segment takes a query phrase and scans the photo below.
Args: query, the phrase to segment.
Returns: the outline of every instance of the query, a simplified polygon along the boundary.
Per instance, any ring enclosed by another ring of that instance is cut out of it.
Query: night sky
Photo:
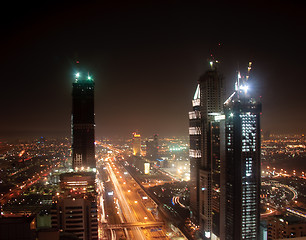
[[[223,3],[219,1],[196,3],[172,1],[128,1],[121,3],[117,1],[71,2],[44,1],[31,3],[27,1],[21,5],[9,4],[2,7],[3,12],[8,13],[1,17],[1,92],[0,139],[14,136],[70,136],[71,90],[75,72],[75,61],[79,59],[81,67],[91,73],[96,83],[95,96],[96,132],[97,138],[108,136],[127,136],[137,129],[143,136],[150,136],[158,132],[161,136],[188,135],[188,112],[192,109],[191,102],[199,76],[208,68],[207,60],[212,53],[221,63],[219,68],[225,78],[228,96],[232,92],[238,67],[242,72],[246,70],[249,61],[253,61],[250,85],[255,96],[262,96],[263,111],[262,118],[262,130],[274,133],[305,133],[306,112],[305,69],[306,65],[305,6],[281,1],[274,1],[267,5],[263,3],[252,1],[248,3]]]

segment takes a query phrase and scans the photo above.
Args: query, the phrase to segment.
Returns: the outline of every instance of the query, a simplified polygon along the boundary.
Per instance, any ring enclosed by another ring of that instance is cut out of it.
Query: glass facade
[[[199,171],[198,171],[200,164],[202,154],[201,153],[201,125],[200,102],[200,89],[198,84],[192,103],[193,103],[193,111],[189,113],[189,122],[190,148],[189,152],[190,162],[190,205],[193,219],[198,215],[199,203],[199,193],[197,189],[199,188]]]
[[[220,218],[220,165],[221,161],[220,156],[220,118],[216,120],[216,116],[222,116],[223,112],[223,98],[224,100],[223,78],[212,64],[211,69],[207,70],[199,79],[197,88],[194,97],[192,101],[193,111],[189,112],[189,124],[190,150],[189,154],[190,158],[190,184],[191,188],[190,193],[190,205],[193,217],[199,225],[204,238],[209,239],[213,236],[219,236]]]
[[[225,180],[226,189],[224,198],[226,206],[225,218],[226,228],[226,240],[247,239],[259,239],[260,207],[259,209],[260,197],[260,118],[261,104],[254,101],[246,96],[238,98],[234,98],[231,102],[227,104],[225,109],[226,117],[226,145]]]

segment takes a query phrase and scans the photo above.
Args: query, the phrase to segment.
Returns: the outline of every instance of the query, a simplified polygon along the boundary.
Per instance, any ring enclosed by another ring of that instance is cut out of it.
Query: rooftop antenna
[[[210,57],[208,59],[209,64],[211,69],[215,69],[217,65],[219,62],[215,57],[214,55],[217,55],[213,53],[216,53],[217,51],[221,46],[222,45],[220,41],[217,45],[217,46],[214,47],[213,50],[210,51]]]
[[[252,63],[250,60],[248,67],[246,78],[246,81],[248,81],[251,69]]]
[[[246,94],[248,90],[248,87],[247,82],[249,78],[251,69],[252,62],[249,62],[248,67],[247,74],[245,78],[242,78],[240,74],[240,71],[238,71],[237,84],[237,88],[235,85],[235,90],[238,91],[238,97],[241,89],[245,94]],[[240,80],[241,78],[242,82]]]
[[[214,54],[209,55],[212,56],[208,59],[209,63],[211,69],[215,69],[218,62],[219,64],[219,61],[214,58],[213,55]]]
[[[235,91],[238,91],[239,93],[240,82],[241,76],[239,68],[239,62],[238,64],[237,79],[235,83]]]
[[[76,74],[75,75],[76,79],[75,79],[77,83],[79,76],[80,78],[79,67],[79,62],[77,59],[75,63],[76,63]]]
[[[89,73],[88,71],[88,75],[87,79],[90,80],[91,80],[91,78],[89,74]]]

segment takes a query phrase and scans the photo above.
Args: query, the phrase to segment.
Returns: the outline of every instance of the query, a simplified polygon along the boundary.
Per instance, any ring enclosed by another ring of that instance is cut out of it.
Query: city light
[[[240,89],[244,91],[245,95],[246,94],[249,88],[248,85],[242,85],[241,84]]]
[[[218,234],[232,234],[231,239],[259,239],[260,220],[267,221],[269,230],[276,227],[268,222],[279,217],[279,221],[287,225],[286,215],[293,216],[306,219],[306,186],[306,179],[303,161],[306,152],[305,135],[278,137],[264,129],[260,130],[261,103],[249,95],[253,92],[252,78],[249,79],[252,64],[250,61],[246,71],[239,71],[233,82],[234,93],[225,97],[223,75],[216,70],[214,56],[210,55],[205,71],[194,84],[195,94],[190,96],[189,108],[185,115],[185,122],[189,121],[182,131],[183,136],[162,137],[164,133],[150,133],[139,119],[129,126],[133,136],[109,138],[102,134],[95,132],[95,123],[101,124],[101,117],[95,120],[95,96],[95,78],[77,68],[70,73],[72,89],[72,103],[67,114],[71,116],[71,135],[59,140],[42,137],[22,142],[0,142],[1,183],[0,213],[8,216],[17,213],[24,216],[35,217],[37,221],[41,214],[32,214],[34,210],[41,209],[51,216],[51,226],[59,233],[65,230],[78,236],[90,235],[94,239],[115,239],[119,237],[126,239],[186,239],[194,239],[198,236],[210,239],[223,239]],[[137,110],[148,107],[147,112],[154,112],[158,108],[150,109],[149,104],[145,106],[130,105]],[[108,106],[116,108],[109,96],[119,97],[122,92],[105,96],[109,101]],[[123,125],[131,120],[123,114],[119,119]],[[165,121],[152,121],[143,123],[158,124]],[[134,86],[129,77],[126,86]],[[151,130],[158,130],[160,126],[153,126]],[[140,94],[138,99],[141,104],[143,96]],[[142,134],[138,132],[137,128],[143,129]],[[175,103],[174,108],[182,106]],[[38,233],[38,226],[34,233]]]

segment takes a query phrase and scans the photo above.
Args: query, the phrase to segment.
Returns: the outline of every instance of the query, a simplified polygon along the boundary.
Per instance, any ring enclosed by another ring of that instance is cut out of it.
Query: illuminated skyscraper
[[[199,224],[205,238],[210,239],[214,230],[218,235],[219,230],[220,192],[220,160],[221,156],[220,143],[220,121],[224,119],[223,110],[223,102],[224,96],[223,81],[222,77],[217,70],[215,66],[216,62],[210,62],[211,68],[200,77],[195,95],[192,103],[193,107],[193,111],[189,113],[190,125],[189,129],[190,141],[190,204],[192,216]]]
[[[255,240],[259,239],[260,209],[260,143],[260,120],[261,104],[249,96],[246,83],[243,83],[239,73],[235,91],[225,103],[225,113],[226,117],[225,124],[225,130],[226,156],[222,166],[221,175],[225,185],[221,192],[222,206],[224,206],[224,217],[222,220],[226,236],[220,239],[232,240],[249,239]]]
[[[74,169],[79,168],[96,168],[95,153],[95,132],[94,109],[94,82],[89,75],[87,76],[81,73],[77,73],[75,81],[73,84],[72,95],[72,166]]]
[[[193,217],[197,218],[199,210],[199,193],[198,189],[200,188],[199,183],[199,173],[201,158],[201,124],[200,101],[200,85],[198,84],[193,100],[192,99],[193,111],[189,113],[189,125],[190,147],[189,153],[190,161],[190,206]]]
[[[132,144],[133,148],[133,155],[136,156],[140,156],[141,154],[141,135],[135,132],[133,134]]]

